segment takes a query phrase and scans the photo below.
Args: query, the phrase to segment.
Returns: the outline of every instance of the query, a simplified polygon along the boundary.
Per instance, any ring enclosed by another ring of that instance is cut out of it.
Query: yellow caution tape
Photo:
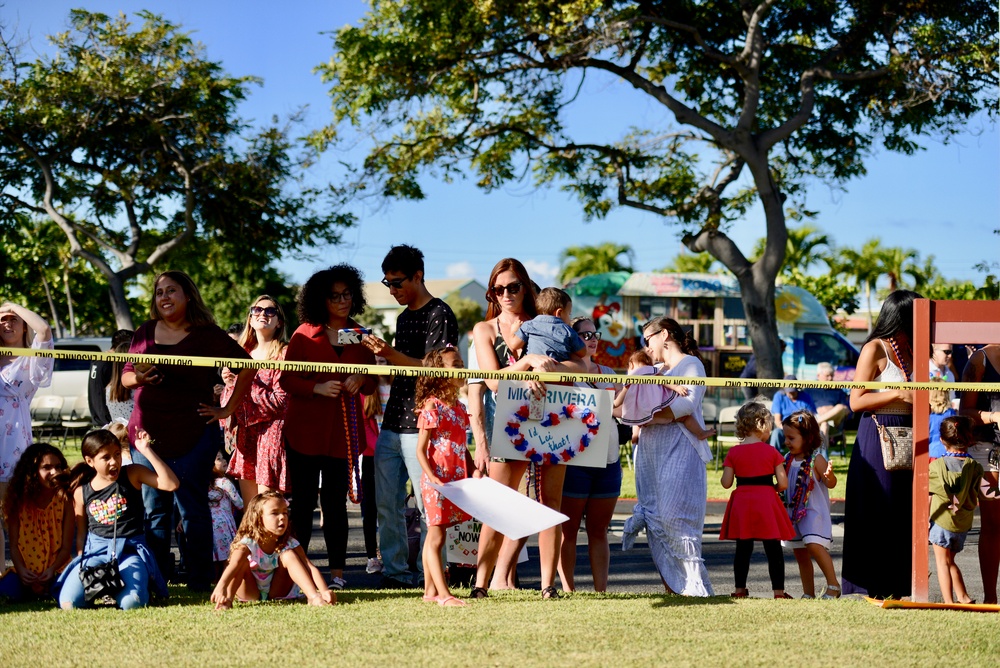
[[[70,359],[164,365],[227,368],[233,371],[250,370],[275,370],[312,373],[360,374],[411,377],[461,378],[479,380],[507,380],[573,383],[578,382],[609,382],[609,376],[605,374],[524,371],[520,372],[395,366],[302,362],[283,360],[256,360],[191,356],[175,356],[66,350],[50,350],[15,348],[0,348],[0,356],[22,356],[55,359]],[[624,384],[662,384],[734,388],[779,389],[788,387],[807,388],[975,391],[1000,392],[1000,383],[924,382],[889,383],[881,382],[827,381],[657,376],[621,376],[617,379]]]

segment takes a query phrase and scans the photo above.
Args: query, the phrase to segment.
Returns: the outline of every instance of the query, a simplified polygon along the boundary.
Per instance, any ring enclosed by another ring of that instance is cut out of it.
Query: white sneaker
[[[382,562],[377,558],[369,558],[367,561],[366,572],[369,574],[374,574],[381,573],[383,569]]]

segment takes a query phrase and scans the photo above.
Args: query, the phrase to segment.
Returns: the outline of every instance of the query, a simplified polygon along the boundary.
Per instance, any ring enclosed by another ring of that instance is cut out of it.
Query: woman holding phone
[[[289,517],[295,534],[307,552],[312,531],[312,523],[318,492],[324,517],[323,531],[329,558],[332,589],[342,589],[346,583],[343,577],[348,538],[347,497],[351,478],[359,469],[358,455],[365,449],[365,436],[362,394],[372,394],[377,388],[376,376],[322,372],[286,372],[281,375],[280,384],[287,394],[288,405],[284,430],[289,478],[294,497]],[[340,264],[318,272],[309,278],[298,294],[297,311],[301,324],[294,333],[286,350],[287,361],[375,365],[375,355],[363,344],[342,342],[352,338],[339,335],[340,330],[360,327],[352,318],[363,311],[365,303],[361,273],[353,266]],[[322,490],[318,485],[322,473]]]

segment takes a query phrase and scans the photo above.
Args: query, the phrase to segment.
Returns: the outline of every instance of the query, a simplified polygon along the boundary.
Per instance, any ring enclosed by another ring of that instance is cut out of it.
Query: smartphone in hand
[[[360,344],[365,335],[371,334],[371,330],[361,327],[355,328],[346,328],[338,330],[337,335],[338,344],[343,345],[356,344]]]

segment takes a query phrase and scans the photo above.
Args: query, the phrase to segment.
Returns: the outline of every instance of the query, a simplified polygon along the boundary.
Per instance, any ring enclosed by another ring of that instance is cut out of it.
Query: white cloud
[[[558,267],[544,261],[526,260],[523,263],[533,281],[543,288],[552,285],[557,284],[555,278],[558,272]]]
[[[474,266],[468,261],[456,262],[445,267],[445,273],[447,278],[452,279],[460,279],[473,277],[475,274]]]

